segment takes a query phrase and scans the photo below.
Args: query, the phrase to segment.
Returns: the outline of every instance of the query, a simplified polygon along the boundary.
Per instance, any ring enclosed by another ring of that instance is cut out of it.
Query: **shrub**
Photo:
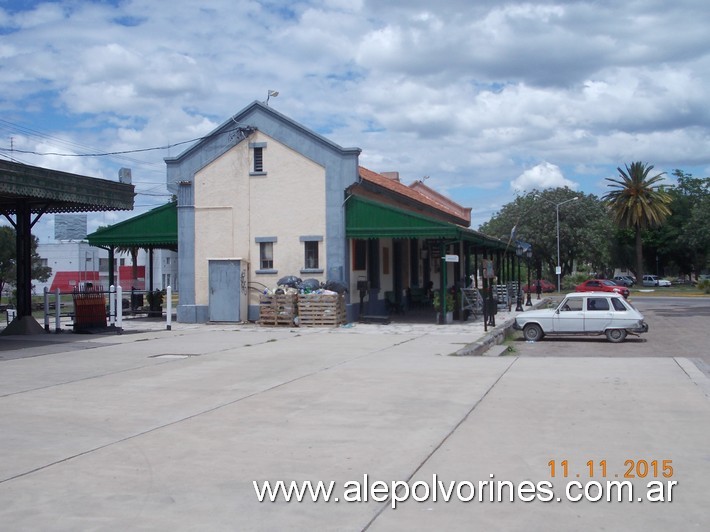
[[[699,280],[697,284],[697,288],[706,294],[710,294],[710,279],[706,279],[704,280]]]
[[[562,283],[562,290],[568,292],[573,291],[575,287],[591,277],[586,273],[579,273],[579,272],[567,276],[563,278]],[[556,284],[556,279],[554,281]]]
[[[450,291],[447,291],[445,298],[446,308],[443,312],[452,312],[455,308],[455,299],[453,295]],[[440,291],[436,290],[433,295],[433,305],[436,311],[441,312],[441,308]]]

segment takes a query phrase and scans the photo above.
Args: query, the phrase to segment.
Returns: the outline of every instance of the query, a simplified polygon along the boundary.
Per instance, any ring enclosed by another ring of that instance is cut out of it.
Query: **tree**
[[[639,162],[633,162],[630,166],[626,164],[626,172],[618,167],[619,179],[605,178],[613,189],[602,198],[606,203],[611,214],[614,222],[620,228],[629,228],[635,231],[636,276],[640,283],[643,275],[643,257],[642,234],[644,230],[654,227],[660,226],[671,213],[669,206],[671,198],[668,193],[660,189],[658,183],[664,179],[664,172],[649,178],[654,166]]]
[[[710,194],[702,198],[692,209],[689,224],[693,229],[689,234],[689,244],[699,250],[698,257],[695,267],[696,275],[699,271],[708,268],[708,258],[710,255]]]
[[[707,234],[710,221],[704,211],[703,205],[710,197],[710,178],[697,178],[676,168],[672,173],[676,180],[675,184],[662,187],[671,197],[669,208],[671,213],[660,227],[650,229],[643,234],[643,247],[645,251],[644,269],[650,268],[660,275],[676,274],[686,277],[695,272],[701,273],[706,267],[707,260],[710,255],[710,241],[702,235]],[[633,230],[617,231],[617,241],[620,250],[626,251],[627,246],[633,256],[634,248]],[[634,261],[632,257],[629,261],[619,260],[619,264],[633,265]]]
[[[10,226],[0,226],[0,300],[6,284],[14,282],[16,278],[16,251],[15,232]]]
[[[707,261],[710,254],[710,178],[695,178],[691,175],[676,169],[673,174],[677,177],[677,186],[671,191],[674,197],[673,212],[672,218],[679,218],[674,225],[678,227],[677,238],[669,242],[671,250],[682,257],[686,257],[687,261],[685,265],[677,261],[681,266],[683,273],[699,272],[707,266]],[[674,206],[678,203],[677,215]]]
[[[0,299],[6,284],[15,284],[17,277],[16,236],[16,232],[12,227],[6,226],[0,226]],[[51,275],[52,271],[50,267],[43,266],[41,257],[37,253],[38,238],[32,234],[31,254],[32,278],[41,282],[46,282]]]
[[[604,204],[595,196],[576,192],[566,187],[545,190],[541,192],[533,191],[507,204],[487,222],[479,227],[481,232],[507,240],[515,225],[517,238],[531,244],[538,277],[542,275],[543,266],[549,279],[554,279],[557,260],[556,211],[554,205],[578,196],[578,200],[560,207],[560,254],[562,274],[566,275],[572,271],[575,261],[585,263],[597,271],[605,271],[609,266],[610,260],[609,235],[612,230],[612,225],[607,216]]]

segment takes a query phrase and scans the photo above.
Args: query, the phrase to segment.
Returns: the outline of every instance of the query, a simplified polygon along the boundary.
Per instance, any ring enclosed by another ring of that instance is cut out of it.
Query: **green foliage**
[[[710,280],[702,280],[698,282],[697,287],[698,289],[702,291],[706,294],[710,294]]]
[[[662,226],[645,233],[643,244],[647,250],[645,265],[655,269],[655,260],[658,256],[660,273],[671,271],[675,274],[686,275],[706,269],[710,250],[710,178],[697,178],[676,169],[673,174],[677,179],[677,183],[674,187],[668,188],[668,192],[672,199],[670,206],[671,214]]]
[[[643,229],[659,226],[671,212],[668,206],[671,202],[672,198],[667,192],[659,188],[665,174],[661,173],[649,178],[649,175],[654,166],[639,162],[633,162],[630,167],[626,164],[626,172],[618,167],[619,179],[606,178],[612,190],[602,198],[607,202],[614,221],[620,228]]]
[[[447,290],[445,298],[445,308],[444,312],[453,312],[455,308],[455,299],[453,295]],[[437,312],[441,312],[441,297],[440,290],[435,290],[433,296],[433,306]]]
[[[565,187],[532,192],[523,196],[519,196],[512,202],[507,204],[488,222],[482,225],[479,230],[486,234],[509,240],[512,227],[516,225],[516,239],[531,243],[533,254],[532,260],[533,278],[538,278],[536,272],[540,271],[542,277],[556,279],[555,270],[557,259],[557,239],[556,204],[569,201],[559,207],[560,235],[560,258],[563,276],[572,271],[574,261],[589,264],[594,270],[607,270],[611,265],[609,236],[614,231],[603,202],[595,196],[577,192]],[[578,200],[568,201],[577,196]]]
[[[663,173],[649,178],[652,166],[634,162],[624,170],[619,169],[620,179],[609,179],[618,190],[609,193],[601,200],[595,196],[578,193],[567,188],[549,189],[524,195],[505,205],[486,223],[478,229],[486,234],[510,241],[511,229],[516,226],[516,239],[533,244],[532,278],[545,277],[554,281],[557,258],[556,225],[556,204],[580,197],[560,206],[560,252],[563,280],[570,274],[574,263],[577,268],[612,275],[615,267],[631,269],[639,278],[645,268],[655,273],[657,256],[660,273],[686,275],[707,270],[710,265],[710,178],[696,178],[679,170],[672,172],[677,185],[664,187],[660,185]],[[642,193],[649,193],[657,211],[641,230],[630,223],[617,227],[609,215],[615,209],[611,200],[618,197],[630,200],[621,202],[621,210],[627,209],[631,201],[621,187],[625,182],[622,173],[629,182],[637,182]],[[639,266],[639,256],[646,260]]]
[[[17,279],[16,240],[16,232],[12,227],[6,226],[0,226],[0,298],[6,284],[14,285]],[[32,279],[44,282],[48,280],[52,272],[51,268],[47,267],[41,265],[41,259],[37,253],[38,239],[33,234],[31,248]]]
[[[156,290],[154,291],[148,291],[146,294],[146,298],[148,303],[151,310],[155,309],[155,310],[159,309],[162,305],[164,300],[164,293],[160,290]]]
[[[635,233],[636,266],[635,271],[637,278],[641,278],[643,271],[642,231],[651,228],[660,226],[671,213],[669,206],[672,200],[672,196],[660,187],[660,182],[665,178],[663,173],[648,177],[654,166],[639,162],[633,162],[630,166],[626,164],[626,172],[618,167],[619,179],[606,178],[612,190],[603,197],[606,202],[615,224],[622,229],[633,229]]]
[[[564,277],[562,281],[562,290],[566,292],[574,291],[575,287],[590,278],[589,274],[585,273],[578,272],[565,277]]]
[[[15,237],[15,232],[11,227],[5,226],[0,226],[0,298],[7,282],[13,283],[16,278]]]

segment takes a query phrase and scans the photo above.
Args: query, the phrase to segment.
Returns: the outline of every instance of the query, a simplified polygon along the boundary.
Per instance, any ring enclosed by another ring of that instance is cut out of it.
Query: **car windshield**
[[[605,285],[610,286],[617,286],[615,285],[617,284],[612,281],[608,280],[604,280],[601,282]]]
[[[634,305],[627,299],[623,301],[624,305],[633,310],[639,311],[638,310]]]

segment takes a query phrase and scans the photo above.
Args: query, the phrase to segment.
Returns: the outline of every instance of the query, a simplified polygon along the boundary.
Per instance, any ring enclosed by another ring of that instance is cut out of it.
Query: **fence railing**
[[[108,290],[97,287],[84,287],[69,293],[63,293],[58,289],[51,293],[46,287],[44,293],[44,329],[50,332],[50,323],[54,318],[54,332],[62,332],[62,318],[69,318],[73,320],[72,326],[75,332],[111,328],[120,333],[123,331],[123,317],[141,315],[159,317],[165,315],[167,330],[171,330],[172,318],[172,288],[168,286],[163,297],[162,293],[136,290],[125,291],[119,286],[110,286]],[[71,303],[63,301],[63,297],[71,296]],[[166,306],[164,313],[162,304],[163,299]],[[144,305],[145,300],[149,302],[148,306]],[[123,298],[130,295],[130,300]]]

